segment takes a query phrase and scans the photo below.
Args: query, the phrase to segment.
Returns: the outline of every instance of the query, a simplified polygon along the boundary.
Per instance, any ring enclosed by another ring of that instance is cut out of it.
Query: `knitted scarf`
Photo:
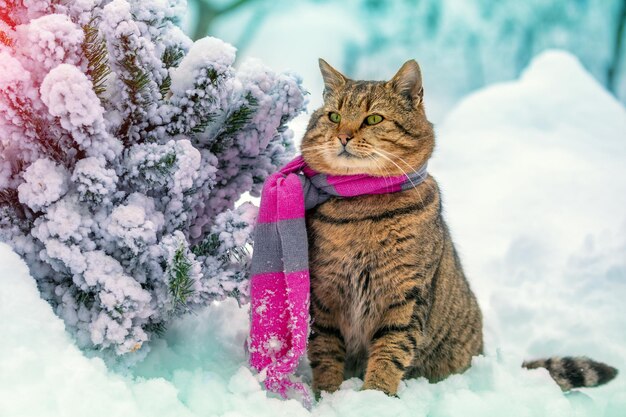
[[[306,351],[309,328],[309,282],[308,245],[304,211],[319,205],[331,197],[348,197],[399,192],[414,187],[424,181],[427,176],[426,165],[411,175],[387,177],[373,177],[366,174],[337,176],[318,173],[308,167],[300,155],[268,178],[263,187],[258,217],[254,233],[254,247],[251,266],[251,328],[248,343],[251,365],[260,372],[268,390],[276,392],[285,397],[289,388],[295,389],[308,398],[308,392],[303,384],[291,381],[289,376],[296,368],[300,358]]]

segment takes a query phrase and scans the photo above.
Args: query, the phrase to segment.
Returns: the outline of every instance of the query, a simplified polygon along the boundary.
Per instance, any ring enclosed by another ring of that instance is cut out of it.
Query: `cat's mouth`
[[[347,149],[343,148],[337,155],[338,157],[355,158],[359,158],[357,155],[350,153]]]

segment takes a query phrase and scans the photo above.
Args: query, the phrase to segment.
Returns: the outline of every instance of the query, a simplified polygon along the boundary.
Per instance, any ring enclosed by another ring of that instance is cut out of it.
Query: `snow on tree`
[[[186,4],[178,0],[86,0],[69,2],[0,0],[0,239],[10,244],[27,262],[44,298],[49,301],[83,348],[125,354],[139,350],[150,337],[164,330],[170,318],[229,295],[247,302],[247,244],[256,213],[251,203],[233,207],[244,191],[258,196],[263,180],[292,155],[292,135],[285,124],[304,109],[305,101],[300,79],[293,74],[273,72],[252,60],[234,70],[235,48],[215,38],[205,38],[192,43],[175,24]]]

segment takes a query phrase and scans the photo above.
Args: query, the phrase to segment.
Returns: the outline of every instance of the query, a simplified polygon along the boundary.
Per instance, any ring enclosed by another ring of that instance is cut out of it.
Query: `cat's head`
[[[319,63],[325,85],[323,106],[313,113],[301,145],[303,158],[311,168],[322,173],[339,175],[356,174],[367,174],[375,176],[390,176],[410,173],[423,165],[431,156],[434,146],[434,135],[432,125],[427,119],[424,111],[422,79],[419,66],[415,60],[407,61],[390,81],[357,81],[348,79],[320,58]]]

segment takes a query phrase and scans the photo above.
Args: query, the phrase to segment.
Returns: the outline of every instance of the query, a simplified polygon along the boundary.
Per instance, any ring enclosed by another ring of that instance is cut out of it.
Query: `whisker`
[[[393,157],[397,158],[403,163],[416,174],[419,175],[418,171],[414,170],[416,169],[414,168],[402,158],[399,156],[393,153],[382,149],[378,149],[378,151],[384,152]]]
[[[367,157],[372,160],[372,161],[376,166],[379,170],[380,169],[383,173],[382,177],[385,183],[385,187],[389,189],[389,183],[388,176],[386,175],[388,172],[384,166],[385,165],[380,164],[372,154],[368,154]]]
[[[374,149],[373,151],[385,158],[391,162],[399,169],[404,173],[411,183],[412,187],[412,189],[416,191],[419,197],[422,204],[423,205],[424,205],[424,201],[421,195],[420,191],[416,186],[404,169],[403,169],[391,159],[383,154]]]
[[[402,158],[399,156],[391,152],[380,149],[378,150],[384,152],[388,154],[397,158],[407,166],[415,173],[418,175],[420,174],[409,164]],[[435,188],[435,184],[426,182],[426,187],[431,188]],[[422,200],[423,201],[422,197],[421,196],[420,190],[416,190]]]
[[[406,171],[394,161],[392,159],[381,153],[378,150],[374,149],[372,151],[386,159],[395,165],[407,178],[411,183],[413,188],[417,187],[416,186]]]

